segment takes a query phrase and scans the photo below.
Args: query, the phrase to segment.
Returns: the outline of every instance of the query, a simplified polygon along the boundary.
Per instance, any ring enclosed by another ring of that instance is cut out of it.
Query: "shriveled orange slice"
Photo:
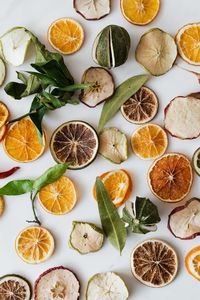
[[[188,24],[179,29],[175,39],[176,41],[179,53],[182,58],[183,59],[190,64],[195,65],[200,65],[200,22],[196,23]]]
[[[130,176],[127,171],[123,170],[117,170],[113,171],[107,172],[101,175],[100,178],[104,184],[105,188],[106,188],[111,199],[114,205],[118,208],[128,200],[132,191],[132,180]],[[96,200],[96,190],[94,185],[93,192],[94,197]]]
[[[68,177],[64,176],[62,176],[56,181],[42,188],[38,194],[39,199],[40,203],[44,209],[48,212],[52,214],[58,215],[62,215],[67,213],[72,210],[75,205],[77,201],[76,191],[73,183]]]
[[[0,127],[2,127],[6,122],[9,116],[9,112],[7,106],[2,102],[0,102]]]
[[[163,155],[167,148],[168,144],[168,140],[166,132],[159,126],[154,124],[151,124],[141,127],[134,132],[131,138],[131,142],[132,148],[134,153],[142,159],[153,159]]]
[[[45,147],[45,138],[43,138],[43,142],[42,145],[37,134],[36,128],[34,124],[29,117],[26,117],[17,122],[16,122],[8,128],[4,141],[4,149],[8,156],[14,160],[21,162],[29,162],[35,160],[41,156],[44,151]]]
[[[2,125],[4,126],[0,127],[0,142],[2,142],[5,136],[7,127],[6,125]]]
[[[53,48],[63,54],[71,54],[79,50],[83,43],[84,39],[84,32],[82,27],[79,23],[74,20],[66,18],[62,18],[53,22],[50,26],[48,32],[48,39]]]
[[[124,17],[130,22],[136,25],[145,25],[153,21],[157,15],[159,11],[160,5],[160,0],[121,0],[121,10]]]
[[[198,247],[193,248],[187,255],[185,259],[185,265],[188,272],[191,275],[196,279],[200,281],[200,246],[196,246]]]
[[[46,261],[53,254],[54,248],[54,239],[50,232],[46,229],[42,227],[38,226],[32,226],[27,228],[26,228],[22,231],[21,231],[16,239],[15,244],[16,251],[20,258],[24,261],[30,264],[37,264]]]
[[[161,200],[165,202],[177,202],[182,200],[186,197],[190,190],[192,185],[193,179],[193,173],[192,169],[191,164],[188,158],[181,154],[177,153],[169,153],[164,155],[156,160],[154,162],[150,168],[148,174],[148,182],[151,190],[153,194]]]

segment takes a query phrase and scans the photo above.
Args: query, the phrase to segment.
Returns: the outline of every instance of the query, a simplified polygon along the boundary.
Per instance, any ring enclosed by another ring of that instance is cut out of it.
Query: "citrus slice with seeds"
[[[18,275],[12,274],[10,275],[6,275],[0,278],[0,299],[3,300],[31,300],[32,293],[31,290],[31,286],[29,282],[27,280],[20,276]]]
[[[187,196],[190,191],[192,185],[193,179],[193,174],[191,164],[188,158],[181,154],[177,153],[169,153],[164,155],[156,160],[154,162],[150,168],[148,174],[148,182],[151,190],[154,195],[161,200],[165,202],[178,202],[182,200]]]
[[[191,275],[196,279],[200,281],[200,246],[196,246],[198,247],[193,248],[187,255],[185,259],[185,265],[188,272]]]
[[[193,167],[195,171],[197,174],[198,175],[200,176],[200,148],[198,148],[195,152],[192,159]]]
[[[84,39],[84,32],[82,27],[79,23],[74,20],[66,18],[62,18],[53,22],[50,26],[48,32],[48,39],[52,47],[58,51],[63,54],[71,54],[79,50],[81,47],[83,43]]]
[[[137,246],[133,251],[131,257],[131,267],[133,275],[142,283],[150,287],[163,287],[172,282],[177,274],[178,266],[178,260],[176,252],[173,248],[163,241],[155,239],[150,239],[144,241]]]
[[[6,122],[7,121],[9,116],[9,112],[7,106],[2,102],[0,102],[0,127],[4,126]]]
[[[43,144],[40,142],[35,125],[28,116],[15,123],[8,128],[4,141],[4,149],[7,155],[12,159],[16,161],[23,162],[28,162],[33,161],[39,158],[43,154],[45,147],[45,138],[43,135]]]
[[[194,65],[200,65],[200,22],[196,23],[188,24],[179,29],[175,39],[178,47],[179,54],[183,60],[184,60],[188,63]]]
[[[163,155],[167,148],[168,144],[168,140],[166,132],[159,126],[154,124],[148,124],[150,125],[145,125],[142,127],[136,130],[132,135],[131,139],[131,143],[133,151],[136,155],[142,159],[154,159],[162,155]]]
[[[121,10],[123,15],[129,22],[134,24],[137,25],[146,25],[153,21],[157,15],[159,11],[160,7],[160,0],[121,0]]]
[[[136,124],[143,124],[148,122],[152,120],[156,115],[158,111],[158,99],[154,92],[150,89],[146,87],[143,87],[124,103],[121,107],[121,112],[125,119],[131,123]]]
[[[75,205],[77,201],[76,191],[73,183],[68,177],[64,176],[63,176],[59,178],[59,179],[52,183],[44,187],[39,191],[38,196],[40,203],[44,209],[48,212],[52,214],[58,215],[62,215],[67,213],[72,210]]]
[[[51,138],[50,145],[51,154],[55,160],[59,163],[70,163],[69,169],[80,169],[88,166],[96,158],[98,151],[99,143],[97,134],[95,130],[88,124],[82,121],[70,121],[63,124],[55,130]]]
[[[127,171],[123,170],[117,170],[113,171],[107,172],[101,175],[100,178],[102,181],[113,203],[117,208],[124,204],[129,198],[132,191],[132,180],[130,176]],[[94,185],[93,192],[94,197],[96,200],[96,190]]]
[[[27,228],[26,228],[22,231],[19,234],[16,239],[15,244],[16,251],[20,258],[24,261],[30,264],[37,264],[45,261],[49,258],[50,258],[53,253],[54,249],[54,239],[50,232],[46,229],[42,227],[38,226],[32,226]]]

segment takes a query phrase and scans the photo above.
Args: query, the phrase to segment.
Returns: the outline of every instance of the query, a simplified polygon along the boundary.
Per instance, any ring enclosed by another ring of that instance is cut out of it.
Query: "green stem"
[[[35,200],[37,195],[37,191],[33,197],[33,192],[31,192],[30,199],[31,199],[32,207],[33,212],[34,216],[35,219],[32,221],[26,221],[29,223],[35,223],[39,225],[40,227],[41,225],[41,223],[37,216],[35,208]]]
[[[39,108],[33,111],[31,111],[15,119],[8,121],[7,124],[8,125],[21,120],[22,119],[26,117],[36,113],[42,108],[43,108],[43,106],[42,104]]]
[[[84,89],[92,87],[95,83],[88,83],[84,84],[76,84],[67,86],[63,88],[59,88],[60,90],[68,92],[73,92],[77,90]]]

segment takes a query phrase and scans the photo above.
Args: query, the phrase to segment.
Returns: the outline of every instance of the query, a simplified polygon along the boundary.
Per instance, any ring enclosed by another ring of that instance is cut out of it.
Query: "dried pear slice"
[[[144,34],[141,38],[136,49],[136,60],[146,69],[154,76],[159,76],[164,74],[169,71],[172,67],[176,59],[177,55],[177,47],[175,42],[172,36],[158,28],[154,28]]]
[[[193,156],[192,161],[193,167],[198,176],[200,176],[200,148],[198,148],[195,152]]]
[[[74,0],[74,7],[77,13],[81,14],[86,20],[98,20],[106,16],[110,13],[111,7],[111,1],[109,0]]]
[[[73,221],[73,228],[70,237],[69,244],[70,246],[81,254],[87,254],[91,252],[95,252],[99,250],[102,247],[104,239],[104,235],[102,229],[96,226],[95,224],[84,222]]]
[[[86,295],[86,300],[127,300],[129,296],[129,293],[127,288],[124,282],[120,276],[116,273],[112,272],[107,272],[105,273],[98,273],[93,276],[89,281],[87,286]]]
[[[120,131],[116,128],[105,128],[101,133],[99,137],[100,141],[100,144],[99,153],[107,159],[114,163],[119,164],[128,159],[128,143],[126,135]]]
[[[157,114],[159,105],[157,96],[155,94],[152,90],[146,87],[143,87],[130,98],[121,106],[121,112],[125,119],[131,123],[136,124],[143,124],[148,122],[152,120],[156,115]]]
[[[90,107],[94,107],[106,100],[113,95],[113,94],[115,90],[115,86],[113,78],[110,72],[109,72],[103,68],[99,67],[91,67],[85,71],[82,78],[82,83],[92,83],[94,84],[90,87],[81,91],[79,98],[83,103]]]
[[[30,283],[25,279],[22,277],[18,275],[13,274],[11,275],[7,275],[0,278],[0,299],[3,300],[30,300],[32,295]]]
[[[172,282],[177,274],[178,266],[178,260],[176,252],[173,248],[163,241],[156,239],[149,239],[139,244],[133,251],[131,257],[131,267],[133,275],[142,283],[150,287],[163,287]]]
[[[87,167],[91,163],[93,162],[97,155],[99,146],[99,142],[97,134],[93,127],[85,122],[81,121],[70,121],[63,124],[56,129],[51,137],[50,146],[51,153],[56,162],[61,163],[70,163],[69,169],[79,169]]]
[[[0,57],[0,87],[2,85],[5,79],[6,75],[6,68],[4,63],[2,59]]]

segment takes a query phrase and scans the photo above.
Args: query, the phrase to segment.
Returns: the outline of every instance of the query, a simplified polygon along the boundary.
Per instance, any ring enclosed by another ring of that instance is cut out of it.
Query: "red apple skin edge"
[[[73,0],[73,7],[77,13],[78,13],[85,19],[89,21],[92,21],[99,20],[105,17],[110,14],[111,8],[111,0],[109,0],[109,12],[101,17],[97,19],[98,18],[95,18],[87,19],[81,12],[76,9],[76,5],[75,4],[76,0]]]

